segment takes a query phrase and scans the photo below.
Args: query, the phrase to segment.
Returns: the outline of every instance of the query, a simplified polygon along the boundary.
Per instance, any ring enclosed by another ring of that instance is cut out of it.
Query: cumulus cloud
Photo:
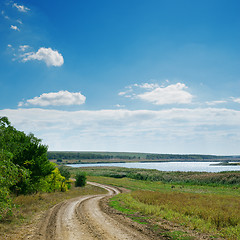
[[[133,99],[140,99],[151,103],[156,105],[173,104],[188,104],[192,102],[193,96],[192,94],[187,91],[188,87],[185,84],[181,83],[172,84],[165,87],[157,84],[147,83],[143,83],[145,84],[135,84],[129,87],[128,88],[125,92],[121,92],[117,95],[128,97],[130,97]]]
[[[63,65],[64,61],[62,54],[57,51],[58,50],[53,50],[50,48],[41,47],[37,52],[28,52],[21,56],[23,62],[34,60],[42,61],[46,63],[47,66],[54,66],[58,67]]]
[[[190,93],[186,91],[187,88],[185,84],[181,83],[178,83],[174,85],[170,85],[166,87],[158,87],[152,90],[139,95],[136,97],[149,102],[150,102],[157,105],[172,104],[186,104],[191,103],[193,97]]]
[[[20,5],[16,3],[13,3],[12,7],[17,8],[18,11],[23,12],[27,12],[31,10],[23,5]]]
[[[73,92],[64,91],[60,91],[58,92],[44,93],[38,97],[34,97],[33,99],[29,99],[24,102],[20,102],[18,105],[19,107],[32,105],[39,106],[63,106],[76,105],[80,105],[85,103],[86,97],[79,92],[71,93]]]
[[[208,153],[227,154],[231,153],[234,154],[239,153],[240,135],[240,111],[222,108],[199,108],[195,109],[179,108],[174,108],[166,110],[153,111],[147,110],[135,110],[135,111],[120,109],[115,110],[81,111],[64,111],[40,109],[27,109],[22,108],[13,110],[0,110],[0,116],[8,116],[10,121],[20,130],[28,132],[32,132],[42,139],[48,144],[51,150],[89,150],[128,151],[151,152],[164,152],[197,153],[201,152]]]
[[[20,30],[17,26],[11,25],[10,28],[17,31],[21,31]]]

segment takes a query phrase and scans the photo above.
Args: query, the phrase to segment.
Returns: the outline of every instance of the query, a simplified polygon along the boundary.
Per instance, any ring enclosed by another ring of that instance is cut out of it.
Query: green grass
[[[128,188],[134,191],[130,193],[126,193],[115,196],[111,201],[113,207],[128,214],[137,213],[142,216],[151,217],[156,220],[165,219],[185,227],[214,236],[219,236],[228,239],[240,239],[240,191],[230,186],[210,186],[184,185],[180,184],[178,185],[166,184],[159,182],[154,182],[123,178],[120,179],[112,178],[92,176],[88,178],[92,181]],[[180,232],[177,232],[170,236],[173,239],[192,239],[188,236],[186,236]]]
[[[176,240],[192,240],[195,238],[191,236],[189,236],[186,232],[180,231],[171,231],[173,232],[168,232],[167,234],[171,239]]]
[[[236,188],[240,188],[240,171],[226,172],[213,173],[201,172],[170,172],[160,171],[152,169],[140,169],[112,167],[83,167],[82,170],[86,172],[90,176],[101,176],[117,178],[125,178],[125,177],[138,180],[145,180],[154,182],[159,181],[165,183],[191,185],[198,185],[219,187],[220,186],[230,186]],[[74,174],[79,168],[70,168],[70,171]]]

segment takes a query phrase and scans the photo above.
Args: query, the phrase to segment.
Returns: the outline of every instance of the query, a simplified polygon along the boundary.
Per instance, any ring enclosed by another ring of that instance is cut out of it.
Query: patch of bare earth
[[[57,240],[66,240],[70,239],[73,240],[78,239],[91,240],[95,239],[108,240],[126,239],[133,240],[137,239],[140,240],[146,240],[155,239],[141,225],[137,227],[136,223],[126,218],[124,222],[117,219],[108,214],[110,211],[103,211],[104,206],[100,203],[102,199],[110,197],[116,194],[120,193],[120,189],[95,183],[89,183],[108,190],[108,194],[94,195],[83,196],[64,201],[58,204],[53,207],[43,215],[36,225],[32,227],[31,231],[27,233],[23,239],[40,240],[50,239]]]
[[[170,231],[178,231],[178,230],[186,232],[186,229],[164,220],[147,219],[145,224],[141,224],[132,220],[131,217],[141,217],[138,213],[131,216],[122,213],[110,207],[108,203],[111,197],[121,192],[128,191],[121,188],[113,187],[95,183],[89,183],[95,186],[101,187],[107,190],[108,194],[81,196],[61,202],[57,204],[47,211],[36,215],[31,224],[25,224],[15,232],[3,239],[9,239],[7,240],[18,239],[43,240],[75,240],[79,239],[90,240],[140,240],[171,239],[167,233]],[[196,238],[194,239],[212,239],[206,235],[201,234],[188,230],[187,234]]]

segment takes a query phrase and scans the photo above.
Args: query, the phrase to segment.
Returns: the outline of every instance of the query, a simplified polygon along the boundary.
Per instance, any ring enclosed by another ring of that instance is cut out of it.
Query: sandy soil
[[[134,222],[128,218],[113,213],[111,209],[107,206],[106,202],[109,197],[119,193],[122,191],[121,189],[100,184],[94,183],[88,183],[90,184],[104,188],[108,191],[108,194],[102,195],[96,195],[84,196],[68,200],[60,203],[51,208],[40,221],[39,227],[34,230],[32,234],[27,236],[26,239],[37,240],[75,240],[79,239],[90,240],[95,239],[108,240],[127,239],[131,240],[136,239],[140,240],[159,239],[159,237],[155,238],[154,234],[140,224]]]

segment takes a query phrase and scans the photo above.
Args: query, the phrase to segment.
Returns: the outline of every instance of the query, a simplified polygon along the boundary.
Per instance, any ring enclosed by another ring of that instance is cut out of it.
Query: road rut
[[[103,240],[116,240],[121,239],[132,240],[136,239],[141,240],[153,239],[130,225],[128,226],[113,218],[109,215],[102,211],[99,203],[104,198],[120,193],[119,189],[112,187],[96,183],[88,182],[90,184],[106,189],[109,193],[102,195],[95,195],[83,196],[65,201],[58,204],[49,210],[36,233],[31,239],[36,240],[81,240],[79,239],[90,240],[96,239]]]

